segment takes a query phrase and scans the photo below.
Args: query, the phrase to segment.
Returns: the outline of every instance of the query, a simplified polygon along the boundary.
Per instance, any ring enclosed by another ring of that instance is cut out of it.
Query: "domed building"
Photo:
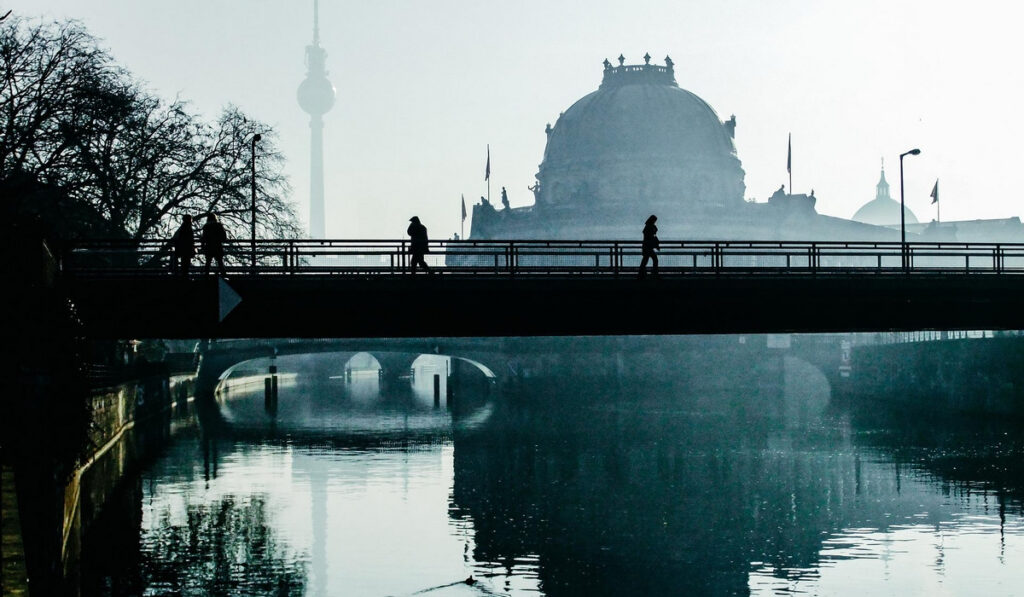
[[[854,214],[852,220],[879,226],[897,227],[901,225],[900,210],[900,202],[890,197],[890,187],[886,180],[883,166],[881,172],[880,179],[876,186],[876,198],[864,205]],[[909,208],[903,207],[904,217],[906,225],[918,224],[918,220]]]
[[[822,240],[842,238],[869,240],[899,240],[891,229],[817,214],[814,196],[776,191],[766,203],[745,202],[744,171],[735,149],[736,116],[723,121],[706,101],[677,85],[674,62],[667,56],[664,65],[651,64],[649,53],[642,64],[628,65],[620,54],[617,67],[605,59],[601,86],[576,102],[545,128],[548,142],[532,189],[535,201],[532,206],[500,209],[484,199],[472,209],[471,239],[637,239],[648,215],[656,214],[662,239],[695,239]]]
[[[617,211],[632,205],[643,205],[648,212],[737,207],[743,203],[744,174],[733,143],[735,117],[724,123],[704,100],[676,85],[673,61],[666,56],[666,66],[650,65],[650,55],[645,55],[645,65],[625,66],[621,55],[618,68],[605,61],[603,81],[598,89],[577,101],[546,131],[548,138],[543,162],[537,175],[539,186],[536,203],[553,208],[584,208]]]

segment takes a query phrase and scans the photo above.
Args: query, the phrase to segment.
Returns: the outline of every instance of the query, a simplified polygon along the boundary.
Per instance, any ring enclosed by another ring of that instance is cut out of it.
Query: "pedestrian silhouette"
[[[419,218],[415,216],[410,218],[410,222],[407,232],[411,239],[410,252],[412,256],[410,267],[410,273],[415,273],[417,265],[421,265],[429,274],[430,270],[424,259],[425,255],[428,251],[428,241],[427,228],[421,224]]]
[[[180,226],[172,237],[171,242],[173,250],[172,265],[172,270],[181,275],[187,277],[189,273],[191,262],[195,254],[195,238],[192,226],[193,222],[191,215],[184,215]]]
[[[658,228],[655,224],[658,218],[652,214],[646,221],[643,231],[642,256],[639,273],[640,277],[644,277],[646,273],[646,265],[650,259],[652,263],[651,271],[653,275],[658,275],[658,260],[657,251],[660,245],[657,235]]]
[[[201,250],[205,258],[205,273],[209,274],[212,260],[216,260],[218,264],[218,270],[221,276],[225,275],[224,254],[224,244],[227,238],[227,235],[224,227],[218,220],[215,214],[211,213],[207,215],[206,222],[202,228],[200,240],[201,244]]]
[[[504,209],[509,209],[510,205],[506,189],[502,186],[501,195],[501,201]]]

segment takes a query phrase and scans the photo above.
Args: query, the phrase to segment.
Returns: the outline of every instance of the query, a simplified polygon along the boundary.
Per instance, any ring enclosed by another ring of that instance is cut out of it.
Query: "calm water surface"
[[[85,566],[89,591],[101,594],[193,595],[546,595],[645,594],[1007,595],[1024,593],[1024,531],[1018,481],[1021,446],[1019,434],[993,428],[904,430],[855,427],[838,414],[792,430],[781,423],[689,409],[680,397],[636,398],[623,392],[597,400],[474,399],[452,411],[433,408],[429,387],[395,393],[381,392],[375,377],[316,388],[285,384],[276,422],[263,413],[262,395],[235,389],[221,405],[226,430],[216,437],[198,430],[183,434],[144,471],[122,519],[103,531],[102,546],[116,545],[116,555]]]

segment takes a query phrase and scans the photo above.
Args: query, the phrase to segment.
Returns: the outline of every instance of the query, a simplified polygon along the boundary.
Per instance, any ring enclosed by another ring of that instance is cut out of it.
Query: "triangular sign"
[[[218,277],[218,295],[219,317],[218,322],[222,322],[232,310],[236,308],[242,300],[241,296],[228,284],[224,278]]]

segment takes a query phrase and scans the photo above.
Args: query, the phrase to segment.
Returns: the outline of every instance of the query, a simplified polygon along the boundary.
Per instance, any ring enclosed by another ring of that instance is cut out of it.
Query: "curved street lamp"
[[[920,156],[922,151],[915,147],[908,152],[904,152],[899,155],[899,232],[900,252],[903,258],[903,271],[907,271],[910,267],[910,260],[906,250],[906,209],[903,205],[903,156]]]
[[[256,143],[262,140],[261,134],[257,133],[251,138],[251,265],[254,274],[257,265],[256,244],[256,219],[257,215],[256,200],[256,172],[255,151]]]

